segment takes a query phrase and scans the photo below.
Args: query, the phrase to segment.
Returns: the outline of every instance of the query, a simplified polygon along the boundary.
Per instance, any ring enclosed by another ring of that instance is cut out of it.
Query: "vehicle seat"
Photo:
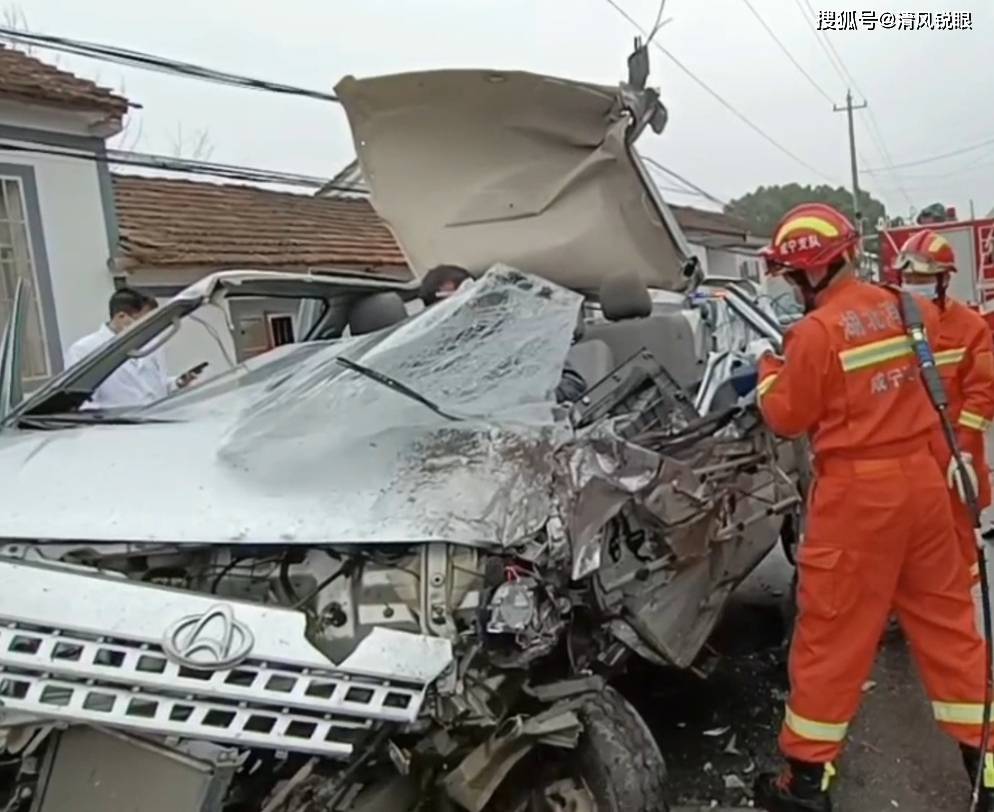
[[[349,314],[349,328],[352,336],[358,336],[374,332],[393,325],[407,318],[407,314],[403,299],[396,291],[386,291],[370,294],[361,298],[353,305]]]
[[[598,339],[582,340],[571,347],[567,356],[567,360],[582,377],[589,388],[599,382],[610,374],[615,366],[614,358],[608,345],[603,341]]]
[[[596,339],[608,345],[615,366],[624,362],[643,349],[648,350],[682,387],[689,388],[699,381],[701,372],[691,325],[679,309],[653,311],[653,304],[647,288],[643,281],[633,274],[619,274],[607,278],[601,283],[600,300],[602,312],[607,322],[588,324],[582,345]]]

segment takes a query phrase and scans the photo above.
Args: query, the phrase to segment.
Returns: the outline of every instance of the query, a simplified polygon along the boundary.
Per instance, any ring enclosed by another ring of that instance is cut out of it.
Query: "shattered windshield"
[[[14,508],[0,519],[0,536],[19,537],[36,518],[29,494],[57,490],[60,508],[45,532],[51,538],[78,538],[78,516],[93,514],[92,503],[102,493],[115,493],[114,508],[96,535],[104,540],[159,540],[226,543],[407,543],[433,540],[503,546],[537,531],[549,517],[555,452],[573,438],[573,430],[554,397],[577,322],[582,297],[551,283],[499,266],[461,293],[396,326],[367,336],[279,348],[210,383],[143,409],[139,414],[157,421],[132,425],[92,426],[65,432],[74,452],[65,455],[40,432],[23,432],[0,453],[0,468],[19,471],[10,501]],[[413,397],[338,362],[341,356],[394,380],[460,419],[452,421]],[[183,510],[148,522],[149,494],[166,489]],[[86,472],[107,459],[100,483]]]
[[[402,403],[384,384],[350,367],[360,366],[398,383],[452,414],[481,418],[518,409],[548,411],[578,319],[581,297],[549,282],[498,266],[463,292],[394,327],[365,336],[283,347],[189,391],[180,393],[143,410],[144,416],[181,418],[184,413],[220,395],[233,392],[252,410],[241,429],[250,433],[272,421],[295,420],[317,406],[324,412],[357,411],[348,417],[362,422],[366,415],[400,410],[411,417],[421,408]]]

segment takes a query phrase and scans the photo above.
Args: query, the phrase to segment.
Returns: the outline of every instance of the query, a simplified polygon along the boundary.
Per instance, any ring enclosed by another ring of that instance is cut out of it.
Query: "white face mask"
[[[927,299],[932,300],[937,299],[937,290],[935,282],[929,283],[902,283],[902,290],[913,294],[917,294]]]

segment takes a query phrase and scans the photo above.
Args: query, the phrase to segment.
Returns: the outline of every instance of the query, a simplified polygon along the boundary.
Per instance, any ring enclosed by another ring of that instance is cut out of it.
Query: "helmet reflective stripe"
[[[779,229],[774,239],[774,244],[779,245],[793,232],[803,229],[811,230],[826,237],[834,237],[839,235],[839,230],[825,219],[811,216],[801,216],[788,221]]]
[[[930,252],[935,252],[943,248],[947,248],[951,247],[947,241],[943,237],[936,235],[929,244],[927,250]]]

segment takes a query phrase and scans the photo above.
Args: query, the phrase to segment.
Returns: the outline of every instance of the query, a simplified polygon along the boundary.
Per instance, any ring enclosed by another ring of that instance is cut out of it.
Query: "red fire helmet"
[[[854,261],[858,253],[859,235],[847,217],[829,205],[816,203],[798,205],[783,216],[775,230],[771,245],[762,251],[770,275],[778,275],[791,271],[814,273],[825,269],[841,256]]]
[[[932,230],[928,229],[914,233],[907,239],[895,259],[893,266],[894,270],[925,275],[937,275],[956,271],[955,254],[951,245],[943,236]]]

